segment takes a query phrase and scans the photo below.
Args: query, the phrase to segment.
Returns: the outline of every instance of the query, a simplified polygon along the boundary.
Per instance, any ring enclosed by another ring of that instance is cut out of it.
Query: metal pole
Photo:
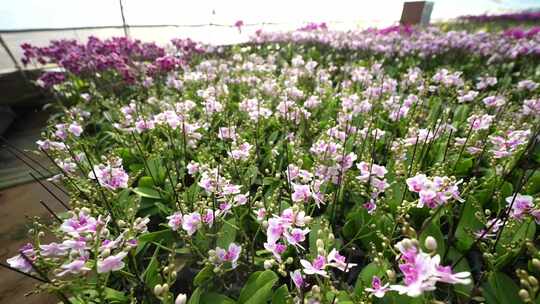
[[[119,0],[121,15],[123,24],[123,28],[125,37],[129,37],[128,32],[128,30],[125,18],[123,5],[122,0]]]
[[[26,75],[24,71],[7,45],[1,35],[0,36],[0,43],[8,55],[11,59],[16,68],[22,76],[26,82],[29,82],[29,80]]]

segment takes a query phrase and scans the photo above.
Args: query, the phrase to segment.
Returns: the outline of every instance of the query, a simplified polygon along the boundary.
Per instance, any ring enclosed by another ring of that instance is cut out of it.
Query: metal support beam
[[[129,37],[128,32],[128,28],[125,17],[124,12],[124,10],[122,0],[119,0],[121,16],[122,17],[123,27],[125,37]]]

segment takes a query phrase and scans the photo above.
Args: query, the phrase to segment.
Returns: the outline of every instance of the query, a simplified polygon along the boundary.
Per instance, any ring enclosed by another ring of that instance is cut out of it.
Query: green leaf
[[[423,297],[425,296],[421,296],[413,298],[406,295],[401,295],[396,292],[389,292],[391,293],[387,293],[385,297],[383,298],[381,302],[385,304],[423,304],[430,303]]]
[[[146,233],[142,235],[138,238],[139,243],[145,243],[154,241],[158,241],[161,243],[167,243],[173,240],[174,239],[174,235],[173,231],[169,229],[164,229],[166,230],[162,230],[153,232]]]
[[[104,291],[105,297],[110,303],[128,303],[129,299],[126,294],[120,291],[107,287],[106,287]]]
[[[200,287],[196,289],[195,290],[190,298],[188,302],[188,304],[199,304],[200,302],[201,295],[203,294],[203,291]]]
[[[457,284],[453,285],[455,292],[465,300],[470,298],[473,287],[472,281],[470,284],[466,285],[461,284]],[[471,272],[471,270],[467,259],[463,258],[453,269],[454,272]],[[450,246],[448,253],[448,257],[450,261],[454,262],[461,258],[462,255],[454,248]]]
[[[456,171],[455,171],[457,175],[467,175],[470,171],[472,169],[473,163],[473,159],[471,158],[465,158],[467,159],[462,159],[457,163],[456,167]]]
[[[161,199],[159,192],[151,188],[143,187],[137,187],[132,189],[135,193],[142,197],[150,198],[155,199]]]
[[[167,229],[163,230],[154,232],[146,233],[138,237],[138,246],[136,251],[136,255],[137,254],[144,248],[146,244],[153,242],[158,242],[164,244],[171,244],[174,239],[174,233],[172,230]]]
[[[355,236],[359,236],[364,234],[369,231],[369,226],[365,225],[369,220],[369,214],[363,208],[359,210],[350,214],[342,230],[344,237],[348,240],[352,240]]]
[[[154,187],[155,186],[151,177],[149,176],[144,176],[140,178],[138,182],[138,187],[143,188],[150,188],[150,189]]]
[[[161,159],[154,158],[147,161],[148,168],[146,168],[150,170],[146,170],[149,176],[153,177],[156,183],[160,185],[164,182],[166,174],[166,170],[164,166],[162,165],[161,160]]]
[[[540,172],[538,171],[536,171],[531,177],[529,180],[527,190],[526,192],[531,195],[533,195],[540,192]]]
[[[231,219],[224,221],[220,231],[216,242],[217,246],[223,248],[223,249],[227,249],[229,245],[235,241],[237,231],[236,224],[236,220],[235,218],[231,218]]]
[[[467,201],[463,202],[464,205],[462,215],[456,228],[455,234],[456,240],[456,248],[463,252],[467,250],[471,247],[474,242],[474,238],[470,233],[484,228],[484,224],[475,216],[476,213],[483,214],[480,207],[478,202],[474,198],[470,197]]]
[[[253,273],[248,279],[246,285],[242,288],[238,302],[240,304],[258,304],[265,303],[271,298],[272,294],[272,289],[275,284],[278,280],[278,276],[274,272],[270,270],[265,270],[267,271]]]
[[[458,106],[457,107],[454,116],[454,122],[461,123],[463,123],[468,117],[469,109],[469,105],[460,105]]]
[[[203,284],[214,276],[213,267],[214,266],[208,265],[198,272],[193,281],[194,286],[198,287],[203,285]]]
[[[519,289],[512,279],[505,274],[500,272],[495,272],[490,275],[488,279],[488,284],[494,294],[496,298],[496,302],[487,301],[488,304],[503,304],[510,303],[514,304],[523,303],[521,299],[518,294]],[[485,299],[488,300],[488,298]]]
[[[212,292],[208,292],[210,293],[203,293],[200,298],[199,303],[202,304],[233,304],[236,302],[235,301],[228,297],[224,295]]]
[[[161,278],[158,273],[159,263],[157,256],[160,248],[156,246],[156,248],[150,262],[145,270],[142,275],[147,286],[153,287],[161,282]]]
[[[289,296],[290,297],[287,285],[285,284],[284,284],[281,286],[275,291],[273,296],[272,297],[272,304],[287,304],[291,301],[288,301]]]
[[[502,267],[512,260],[522,250],[524,243],[528,240],[533,240],[536,232],[536,226],[535,222],[531,219],[527,219],[520,222],[516,222],[514,226],[506,225],[503,231],[499,241],[497,245],[496,252],[501,255],[496,261],[496,267]],[[517,246],[515,250],[509,251],[505,248],[512,244]]]
[[[316,243],[318,236],[319,231],[321,228],[321,220],[320,218],[316,218],[312,221],[311,230],[309,234],[309,247],[310,253],[315,254],[313,253],[317,252],[317,247]]]
[[[487,304],[502,304],[497,300],[497,296],[495,291],[492,286],[486,282],[482,284],[482,296],[486,301]]]

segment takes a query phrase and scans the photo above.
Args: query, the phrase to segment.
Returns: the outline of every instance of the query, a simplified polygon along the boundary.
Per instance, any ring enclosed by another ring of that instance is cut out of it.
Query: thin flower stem
[[[7,146],[16,151],[27,158],[32,162],[37,165],[41,168],[46,171],[50,174],[54,174],[51,170],[43,165],[38,161],[31,157],[26,153],[14,145],[10,143],[7,139],[2,136],[0,136],[0,141],[4,142]]]
[[[40,200],[39,202],[53,217],[54,218],[60,223],[62,223],[62,221],[56,214],[44,201]]]
[[[70,210],[69,206],[65,203],[53,192],[39,179],[32,173],[29,173],[30,176],[43,187],[46,191],[62,205],[66,210]]]
[[[0,262],[0,266],[11,271],[18,273],[29,278],[33,279],[42,283],[48,283],[48,281],[41,278],[33,275],[29,273],[27,273],[12,267],[2,262]]]
[[[507,208],[502,210],[506,210],[503,214],[503,223],[499,230],[498,230],[495,241],[493,245],[493,250],[496,250],[497,245],[500,240],[501,237],[508,220],[518,194],[521,190],[523,186],[524,185],[528,182],[529,178],[533,175],[536,170],[536,169],[531,171],[529,175],[526,178],[526,171],[524,171],[520,179],[517,187],[510,204]]]
[[[95,169],[90,156],[85,147],[84,144],[81,144],[81,147],[84,153],[89,164],[94,177],[92,180],[94,180],[98,187],[98,191],[100,192],[101,196],[104,201],[105,206],[111,217],[113,225],[117,231],[120,231],[120,227],[118,226],[118,222],[116,221],[116,217],[110,204],[105,193],[96,173]]]

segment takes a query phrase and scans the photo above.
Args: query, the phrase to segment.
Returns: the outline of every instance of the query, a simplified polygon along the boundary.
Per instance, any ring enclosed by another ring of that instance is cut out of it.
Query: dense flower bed
[[[60,185],[71,197],[64,213],[51,215],[55,223],[34,222],[30,232],[32,240],[7,262],[13,267],[43,282],[41,289],[58,295],[64,303],[403,303],[466,303],[470,300],[491,303],[537,302],[540,265],[536,228],[540,220],[540,173],[536,171],[540,161],[540,122],[539,75],[536,66],[526,62],[537,62],[539,36],[516,39],[499,34],[444,33],[436,30],[399,29],[340,33],[315,25],[287,34],[258,33],[253,45],[213,49],[175,40],[176,47],[190,53],[187,60],[173,52],[123,39],[113,39],[97,49],[67,44],[66,51],[43,51],[26,45],[28,59],[42,58],[60,64],[66,72],[57,72],[48,85],[59,99],[54,104],[62,115],[55,116],[39,144],[39,150],[53,161],[56,174],[45,186]],[[120,63],[95,71],[94,63],[104,56]],[[72,50],[86,60],[65,63]],[[128,81],[119,75],[126,66],[134,74]],[[495,57],[504,63],[490,65],[485,62]],[[54,242],[43,242],[44,235],[54,235]],[[105,82],[122,85],[111,91]],[[148,67],[156,67],[157,73],[148,73]],[[446,56],[461,55],[448,61]]]
[[[522,12],[502,14],[496,14],[490,15],[486,14],[482,15],[472,15],[462,16],[457,19],[465,20],[471,22],[477,22],[481,23],[488,22],[504,22],[513,21],[526,22],[531,21],[536,22],[540,21],[540,11],[532,11],[528,12]]]
[[[528,32],[526,31],[528,39],[518,39],[514,36],[499,32],[495,33],[482,32],[472,33],[465,31],[443,31],[436,27],[420,30],[415,30],[410,27],[402,27],[398,26],[380,30],[372,29],[360,31],[339,31],[321,30],[309,31],[301,30],[290,32],[268,32],[260,31],[251,39],[257,43],[280,42],[313,43],[327,45],[335,49],[342,49],[367,52],[369,54],[380,54],[386,57],[398,57],[419,56],[427,59],[436,56],[454,57],[458,54],[466,54],[467,56],[484,57],[491,62],[495,62],[507,60],[515,60],[521,57],[533,57],[537,58],[540,54],[540,37],[537,30]]]

